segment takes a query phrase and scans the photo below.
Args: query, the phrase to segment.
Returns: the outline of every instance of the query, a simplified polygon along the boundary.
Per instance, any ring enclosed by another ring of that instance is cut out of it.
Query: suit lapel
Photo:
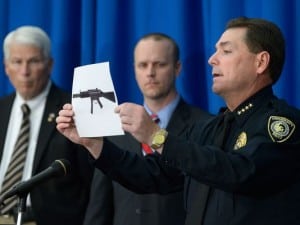
[[[2,100],[1,101],[0,106],[1,110],[0,123],[0,160],[1,160],[3,152],[6,135],[9,121],[10,115],[12,108],[13,103],[15,98],[15,93]]]
[[[189,118],[191,116],[190,114],[190,110],[187,104],[181,99],[179,102],[179,103],[171,117],[169,123],[166,129],[172,131],[173,134],[177,136],[181,135],[187,128],[188,126],[186,122]]]
[[[33,175],[36,170],[43,154],[47,148],[48,143],[50,139],[54,132],[56,132],[56,124],[55,119],[60,109],[61,103],[61,98],[59,95],[60,92],[57,87],[52,84],[50,91],[47,97],[46,102],[45,108],[42,119],[38,138],[36,151],[34,160],[33,171]]]

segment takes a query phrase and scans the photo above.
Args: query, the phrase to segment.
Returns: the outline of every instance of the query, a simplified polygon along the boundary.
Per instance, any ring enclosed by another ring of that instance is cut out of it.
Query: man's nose
[[[20,68],[19,69],[22,74],[28,74],[30,70],[30,66],[29,62],[23,62],[20,64]]]
[[[155,66],[153,65],[149,65],[148,70],[148,75],[154,75],[155,73]]]
[[[217,64],[217,61],[216,52],[214,53],[210,56],[208,60],[208,64],[213,65]]]

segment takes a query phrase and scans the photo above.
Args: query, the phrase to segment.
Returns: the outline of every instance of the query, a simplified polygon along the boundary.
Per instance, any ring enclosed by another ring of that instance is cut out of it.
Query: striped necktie
[[[30,113],[30,109],[27,104],[23,104],[21,107],[23,113],[23,117],[18,137],[13,151],[12,156],[5,175],[2,185],[1,195],[5,193],[19,183],[22,179],[26,156],[29,143],[30,120],[29,119]],[[1,214],[5,214],[11,210],[17,205],[18,201],[17,197],[13,196],[5,201],[5,206],[1,210]]]
[[[142,145],[142,148],[146,155],[148,154],[152,154],[153,152],[152,148],[148,145],[144,143],[140,144]],[[152,114],[151,116],[152,120],[156,123],[159,123],[160,120],[156,114]]]

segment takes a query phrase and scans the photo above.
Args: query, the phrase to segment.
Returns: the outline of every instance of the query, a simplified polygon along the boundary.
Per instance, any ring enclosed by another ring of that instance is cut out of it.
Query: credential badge
[[[243,147],[247,144],[247,134],[244,132],[242,132],[238,137],[236,142],[234,146],[234,150],[237,150]]]
[[[295,129],[295,124],[290,120],[284,117],[274,116],[270,116],[269,120],[268,121],[268,131],[270,136],[274,143],[275,142],[283,142],[285,141],[291,136]]]

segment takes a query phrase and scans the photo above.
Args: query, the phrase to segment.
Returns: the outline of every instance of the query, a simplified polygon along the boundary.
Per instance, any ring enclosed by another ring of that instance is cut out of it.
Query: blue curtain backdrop
[[[214,50],[214,46],[229,19],[240,16],[257,17],[268,19],[278,24],[283,31],[286,38],[287,48],[287,56],[283,74],[275,89],[276,94],[280,97],[285,98],[291,104],[300,108],[300,95],[297,89],[300,84],[300,79],[297,68],[300,64],[300,1],[296,0],[157,0],[53,0],[49,1],[33,0],[0,0],[0,39],[1,43],[8,32],[22,25],[37,25],[44,29],[52,39],[52,50],[55,62],[52,78],[57,85],[71,92],[74,67],[89,64],[105,61],[110,61],[111,71],[119,102],[130,101],[142,104],[142,99],[135,81],[133,67],[133,47],[139,37],[149,32],[163,32],[171,36],[179,43],[183,65],[183,70],[177,83],[179,91],[188,102],[201,107],[213,113],[217,112],[219,107],[223,105],[223,101],[211,91],[211,70],[207,60]],[[3,64],[0,64],[0,97],[8,94],[13,90],[4,72]],[[3,62],[3,54],[1,50],[0,58]]]

